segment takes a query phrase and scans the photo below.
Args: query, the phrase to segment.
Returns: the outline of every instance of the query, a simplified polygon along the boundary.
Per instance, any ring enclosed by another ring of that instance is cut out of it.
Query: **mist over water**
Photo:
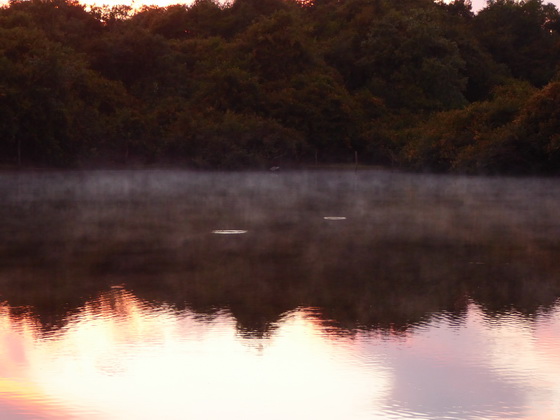
[[[559,295],[560,186],[555,178],[491,178],[408,174],[384,171],[310,171],[219,173],[162,170],[140,171],[17,172],[0,173],[0,315],[4,347],[0,385],[0,407],[14,407],[10,418],[153,418],[224,418],[224,408],[245,418],[522,418],[553,413],[560,403],[557,381],[560,366],[555,362],[560,341]],[[22,407],[22,394],[36,405]],[[131,403],[151,397],[156,404]],[[221,409],[210,401],[228,402]]]

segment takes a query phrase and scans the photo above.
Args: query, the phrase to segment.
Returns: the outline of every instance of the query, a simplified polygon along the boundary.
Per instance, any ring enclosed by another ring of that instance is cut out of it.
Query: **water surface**
[[[341,172],[320,171],[272,173],[200,173],[181,171],[1,172],[0,176],[0,417],[4,419],[221,419],[225,418],[322,419],[550,419],[560,413],[560,281],[559,237],[560,191],[557,180],[416,175],[377,171]]]

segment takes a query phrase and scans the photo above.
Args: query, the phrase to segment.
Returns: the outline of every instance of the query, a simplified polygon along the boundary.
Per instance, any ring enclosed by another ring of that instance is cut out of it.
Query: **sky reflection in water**
[[[560,266],[558,236],[560,232],[560,184],[553,179],[451,177],[372,171],[288,171],[281,173],[204,173],[157,170],[152,171],[0,172],[0,401],[1,420],[58,419],[112,420],[173,419],[444,419],[552,419],[560,410]]]
[[[465,317],[459,323],[441,314],[405,334],[392,334],[362,331],[352,335],[327,333],[317,311],[311,308],[300,308],[284,315],[269,337],[241,337],[230,314],[224,311],[208,318],[189,312],[143,302],[124,289],[114,289],[87,303],[59,332],[45,335],[37,330],[38,324],[28,315],[14,316],[6,304],[0,308],[0,414],[4,420],[77,418],[86,419],[214,419],[233,418],[256,419],[342,419],[402,418],[421,419],[452,418],[515,418],[552,419],[560,410],[560,308],[530,321],[518,314],[508,313],[497,319],[488,319],[478,306],[470,303]]]

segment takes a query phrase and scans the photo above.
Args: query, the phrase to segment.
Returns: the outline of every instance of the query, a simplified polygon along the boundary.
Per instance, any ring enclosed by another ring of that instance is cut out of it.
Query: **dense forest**
[[[131,164],[170,164],[198,168],[238,169],[356,162],[421,170],[472,173],[560,173],[560,14],[554,5],[537,0],[493,0],[475,15],[468,0],[446,3],[427,0],[238,0],[225,4],[210,0],[166,7],[88,7],[72,0],[14,0],[0,9],[0,165],[31,165],[73,167]]]

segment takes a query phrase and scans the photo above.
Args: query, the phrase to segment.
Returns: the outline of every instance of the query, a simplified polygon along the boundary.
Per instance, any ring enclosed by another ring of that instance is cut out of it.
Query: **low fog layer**
[[[437,310],[464,311],[469,299],[476,299],[491,312],[513,304],[529,314],[540,305],[552,304],[558,290],[557,240],[560,229],[560,186],[552,179],[533,179],[416,175],[379,171],[318,171],[218,173],[159,170],[155,171],[113,171],[6,173],[0,175],[1,216],[0,275],[4,298],[12,305],[31,305],[38,313],[56,318],[113,285],[124,285],[145,299],[169,303],[204,313],[227,309],[235,315],[243,331],[264,332],[281,314],[301,306],[320,307],[331,321],[347,328],[374,328],[397,324],[404,328]],[[236,234],[215,234],[233,230]]]

